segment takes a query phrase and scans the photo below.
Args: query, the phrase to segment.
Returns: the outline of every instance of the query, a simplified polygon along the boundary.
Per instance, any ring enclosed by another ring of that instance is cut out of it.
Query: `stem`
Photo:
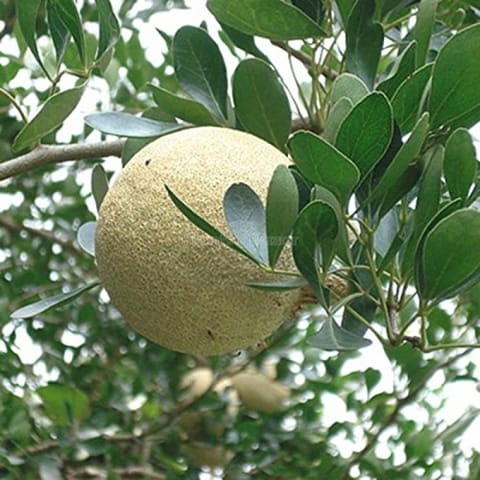
[[[23,111],[20,106],[16,101],[14,97],[7,91],[4,89],[0,87],[0,94],[6,97],[9,101],[14,107],[17,111],[21,117],[23,122],[26,124],[28,123],[28,119],[26,115]]]

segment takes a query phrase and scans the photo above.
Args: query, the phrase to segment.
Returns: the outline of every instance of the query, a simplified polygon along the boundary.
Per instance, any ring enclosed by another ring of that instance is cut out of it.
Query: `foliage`
[[[462,436],[480,412],[472,407],[449,426],[441,418],[446,386],[479,381],[472,351],[479,346],[480,215],[477,208],[480,187],[474,143],[469,129],[480,122],[480,65],[475,54],[480,41],[480,3],[472,1],[296,0],[207,1],[209,11],[219,24],[184,25],[172,37],[157,28],[155,39],[164,50],[160,65],[152,64],[141,41],[141,27],[162,27],[154,16],[159,10],[186,6],[180,1],[151,0],[137,8],[134,1],[6,0],[0,4],[0,134],[0,234],[1,296],[0,477],[9,479],[102,478],[197,478],[205,468],[227,478],[325,478],[472,479],[480,477],[480,451],[459,449]],[[274,272],[282,249],[292,254],[297,269],[291,279],[249,286],[266,290],[310,287],[316,306],[280,328],[268,341],[236,356],[209,359],[189,357],[160,348],[128,329],[98,285],[93,257],[94,215],[108,189],[110,167],[102,167],[103,147],[126,162],[140,148],[157,136],[194,125],[214,125],[241,129],[257,135],[292,156],[291,168],[279,167],[272,176],[265,205],[247,184],[234,184],[225,194],[223,205],[234,241],[201,218],[169,190],[172,201],[193,223],[263,269]],[[234,374],[253,367],[261,371],[274,362],[277,381],[292,388],[285,410],[259,412],[235,397]],[[215,374],[200,395],[189,396],[181,377],[198,365],[209,367]],[[270,60],[272,47],[282,51],[289,61],[296,86],[286,80],[285,67]],[[82,128],[67,123],[92,95],[97,104],[90,105]],[[366,367],[361,353],[381,345],[381,362]],[[332,399],[349,413],[335,418],[327,409]],[[67,156],[74,145],[84,146],[84,154]],[[129,137],[119,146],[106,135]],[[411,419],[413,403],[422,417]],[[388,371],[393,372],[391,385],[385,384]],[[237,62],[231,73],[226,59]]]

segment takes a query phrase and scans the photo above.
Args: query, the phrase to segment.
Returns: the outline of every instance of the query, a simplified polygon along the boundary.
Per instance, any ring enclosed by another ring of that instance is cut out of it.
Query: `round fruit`
[[[167,348],[185,353],[209,355],[222,354],[247,347],[268,335],[282,322],[293,317],[298,308],[300,291],[265,292],[246,287],[246,282],[274,279],[264,273],[251,261],[226,247],[197,228],[177,209],[167,194],[165,184],[191,208],[206,219],[224,234],[229,235],[222,207],[224,192],[235,182],[245,182],[265,200],[269,181],[276,166],[288,163],[288,159],[271,145],[252,135],[234,130],[216,127],[200,127],[184,130],[162,137],[146,146],[130,160],[104,199],[100,211],[96,234],[95,248],[99,275],[113,303],[133,328],[151,340]],[[293,269],[293,263],[289,262],[281,267]]]
[[[286,386],[272,380],[262,373],[255,371],[245,371],[231,377],[232,384],[237,391],[241,401],[247,408],[257,411],[270,413],[280,411],[285,407],[285,403],[290,395],[290,389]]]

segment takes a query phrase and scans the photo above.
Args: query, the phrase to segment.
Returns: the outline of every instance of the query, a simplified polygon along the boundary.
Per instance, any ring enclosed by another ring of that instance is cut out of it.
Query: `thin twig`
[[[19,233],[25,231],[32,235],[43,239],[53,244],[56,243],[60,245],[67,250],[73,253],[83,255],[87,255],[84,251],[79,248],[72,242],[55,236],[52,232],[40,229],[38,229],[14,222],[11,218],[4,216],[0,216],[0,226],[2,226],[11,232],[15,233]]]
[[[22,174],[47,165],[71,161],[101,158],[109,156],[121,157],[122,152],[125,140],[121,139],[117,140],[82,144],[62,145],[40,145],[28,153],[4,162],[0,164],[0,181],[12,177]]]

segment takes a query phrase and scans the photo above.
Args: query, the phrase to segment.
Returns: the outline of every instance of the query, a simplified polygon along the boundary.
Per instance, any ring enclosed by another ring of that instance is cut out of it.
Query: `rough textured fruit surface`
[[[96,234],[96,258],[100,277],[114,304],[133,328],[151,340],[167,348],[186,353],[212,355],[225,353],[247,347],[268,335],[282,322],[292,318],[297,308],[299,292],[261,292],[245,286],[245,282],[274,279],[264,273],[252,262],[227,248],[198,229],[176,208],[166,193],[165,184],[188,205],[229,237],[222,204],[224,193],[232,183],[241,182],[249,184],[264,201],[271,176],[277,164],[288,163],[288,159],[274,147],[252,135],[234,130],[215,127],[199,127],[185,130],[162,137],[148,145],[130,160],[109,191],[101,206]]]

